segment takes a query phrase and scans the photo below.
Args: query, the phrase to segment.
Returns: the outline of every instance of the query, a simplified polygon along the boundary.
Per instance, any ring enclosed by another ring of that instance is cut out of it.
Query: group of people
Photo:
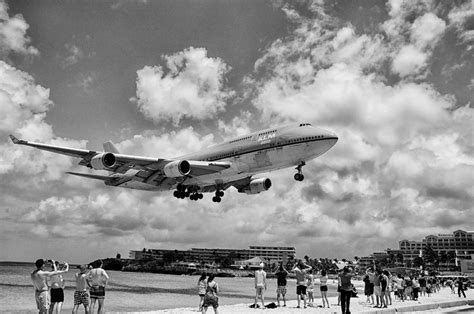
[[[378,308],[386,308],[390,305],[392,305],[392,291],[395,298],[403,302],[407,300],[417,301],[422,296],[429,296],[433,293],[439,292],[441,284],[439,278],[422,275],[409,275],[403,276],[402,274],[392,275],[389,271],[377,269],[374,270],[369,268],[366,272],[366,274],[363,279],[364,283],[365,283],[364,292],[367,298],[366,303]],[[462,280],[460,280],[460,284],[456,284],[462,289],[458,293],[460,298],[461,293],[465,295]],[[453,292],[455,283],[451,282],[450,286]]]
[[[70,270],[68,263],[62,263],[52,260],[38,259],[35,263],[36,269],[31,273],[31,277],[35,291],[35,300],[40,314],[53,313],[61,313],[63,302],[64,304],[64,294],[65,282],[62,275]],[[75,285],[73,313],[77,313],[80,305],[83,305],[86,314],[94,312],[95,303],[98,303],[98,313],[104,313],[105,286],[110,278],[102,267],[102,261],[98,260],[90,265],[80,265],[79,272],[75,274]],[[47,266],[51,266],[51,270],[45,270]]]
[[[277,288],[276,292],[277,300],[277,306],[281,307],[281,300],[284,308],[286,305],[287,281],[288,276],[292,271],[295,275],[296,279],[297,309],[301,307],[301,303],[303,303],[303,308],[315,306],[314,301],[314,289],[317,279],[319,279],[321,297],[323,302],[322,307],[331,307],[327,298],[328,285],[328,277],[324,269],[321,273],[314,275],[312,267],[299,260],[290,272],[284,268],[281,263],[274,274],[277,279]],[[265,307],[264,298],[264,293],[267,288],[267,275],[264,269],[264,265],[262,262],[259,268],[255,273],[255,301],[252,307],[259,308],[258,301],[260,300],[263,308]],[[341,282],[341,291],[345,289],[351,292],[353,288],[350,279],[352,275],[349,270],[342,273],[339,279]],[[345,307],[349,308],[349,300],[345,298],[343,304],[343,313],[346,313]]]

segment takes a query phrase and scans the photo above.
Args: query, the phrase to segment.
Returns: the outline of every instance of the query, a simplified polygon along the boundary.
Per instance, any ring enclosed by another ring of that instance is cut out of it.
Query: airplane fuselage
[[[178,160],[191,160],[211,162],[216,161],[227,161],[232,165],[218,173],[183,178],[183,180],[178,182],[171,180],[157,186],[133,180],[125,182],[119,186],[128,188],[146,190],[167,190],[174,189],[179,184],[191,186],[217,186],[225,181],[234,181],[249,177],[259,173],[263,173],[294,166],[300,165],[325,153],[337,142],[338,138],[334,133],[314,127],[307,123],[302,123],[259,131],[218,144],[194,153],[172,158]],[[205,187],[202,191],[206,192]]]

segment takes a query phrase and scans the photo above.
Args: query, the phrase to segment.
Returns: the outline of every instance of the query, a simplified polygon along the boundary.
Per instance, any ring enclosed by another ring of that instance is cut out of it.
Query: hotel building
[[[141,251],[131,250],[130,253],[130,258],[135,260],[150,259],[163,260],[163,255],[173,253],[182,256],[185,261],[191,262],[211,264],[220,259],[221,260],[230,257],[235,260],[246,260],[255,257],[259,257],[271,263],[285,262],[291,258],[295,258],[296,252],[294,247],[278,247],[256,246],[250,246],[249,249],[222,249],[218,248],[214,249],[208,248],[193,248],[190,250],[183,250],[145,249]]]

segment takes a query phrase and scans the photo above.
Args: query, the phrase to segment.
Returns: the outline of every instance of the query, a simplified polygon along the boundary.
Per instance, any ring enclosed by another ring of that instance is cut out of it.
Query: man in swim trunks
[[[50,306],[50,298],[49,287],[46,280],[49,277],[60,274],[65,273],[69,270],[69,265],[65,262],[65,269],[58,271],[44,271],[43,269],[46,263],[46,261],[42,259],[38,259],[35,263],[37,269],[31,273],[31,277],[35,290],[35,298],[38,310],[40,314],[44,314],[48,313]],[[50,263],[55,263],[51,259]]]
[[[297,300],[298,304],[297,308],[300,308],[300,300],[302,299],[304,303],[304,308],[306,308],[306,297],[305,299],[306,293],[306,275],[308,271],[313,268],[310,266],[305,264],[300,260],[293,269],[292,271],[295,272],[297,284],[296,295],[297,293]]]
[[[282,296],[284,305],[282,306],[286,307],[286,299],[287,285],[287,281],[288,271],[284,268],[282,263],[280,263],[279,268],[275,275],[277,278],[277,297],[278,307],[280,307],[280,295]]]
[[[74,295],[74,306],[72,312],[74,314],[76,314],[80,305],[83,304],[86,314],[90,313],[89,312],[89,284],[87,280],[87,275],[88,269],[87,265],[81,265],[79,272],[75,274],[76,285]]]
[[[105,271],[101,268],[103,264],[101,260],[94,261],[93,269],[89,271],[87,278],[90,285],[91,311],[89,312],[93,313],[96,301],[98,300],[98,314],[104,313],[105,287],[109,279],[109,277]]]

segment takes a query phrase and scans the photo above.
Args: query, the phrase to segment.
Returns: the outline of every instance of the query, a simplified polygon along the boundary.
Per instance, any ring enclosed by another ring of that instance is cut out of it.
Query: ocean
[[[197,292],[197,284],[198,276],[157,274],[113,271],[107,271],[111,279],[106,289],[105,310],[119,312],[148,311],[187,307],[198,307],[199,299]],[[1,312],[23,313],[31,313],[36,312],[36,304],[34,298],[34,289],[31,282],[30,273],[35,269],[34,264],[0,264],[0,306]],[[219,303],[223,305],[248,303],[252,305],[255,295],[254,278],[235,278],[216,278],[220,288]],[[63,305],[63,313],[70,313],[73,307],[73,298],[75,282],[74,275],[78,270],[72,268],[64,276],[66,284],[65,293],[65,301]],[[265,299],[266,303],[276,301],[276,279],[269,279]],[[296,285],[295,280],[289,279],[287,299],[296,300]],[[335,295],[335,288],[330,286],[328,296]],[[315,289],[315,299],[320,297],[318,285]]]

